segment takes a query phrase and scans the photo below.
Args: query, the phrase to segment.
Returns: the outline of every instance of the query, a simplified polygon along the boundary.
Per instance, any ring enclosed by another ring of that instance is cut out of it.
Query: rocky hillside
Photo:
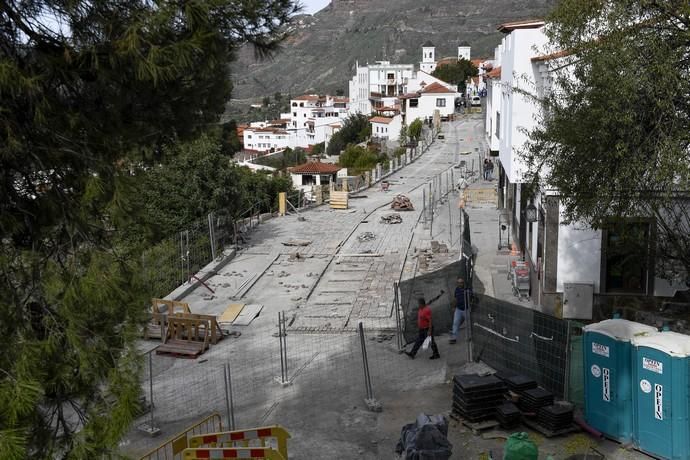
[[[489,57],[502,36],[496,30],[496,25],[504,22],[545,16],[556,0],[333,0],[329,6],[312,16],[304,15],[295,18],[292,37],[284,44],[284,49],[271,60],[261,62],[256,60],[251,49],[242,49],[239,54],[239,61],[233,67],[234,99],[257,99],[278,92],[296,94],[306,92],[335,92],[338,88],[347,94],[347,82],[352,77],[356,61],[363,64],[377,60],[387,60],[398,63],[418,63],[421,59],[421,44],[428,40],[435,44],[437,58],[456,55],[458,45],[465,41],[472,46],[472,57]]]

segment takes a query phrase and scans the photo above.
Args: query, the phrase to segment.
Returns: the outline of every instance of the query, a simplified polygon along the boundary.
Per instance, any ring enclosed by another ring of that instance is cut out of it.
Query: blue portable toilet
[[[631,340],[634,347],[635,397],[635,445],[641,450],[658,457],[676,460],[690,460],[690,336],[673,332],[662,332]]]
[[[631,367],[632,351],[631,338],[656,333],[657,328],[623,319],[609,319],[601,322],[585,326],[583,339],[584,349],[583,357],[584,361],[585,418],[588,424],[612,439],[622,442],[629,442],[633,435],[633,392],[632,388],[633,372]]]

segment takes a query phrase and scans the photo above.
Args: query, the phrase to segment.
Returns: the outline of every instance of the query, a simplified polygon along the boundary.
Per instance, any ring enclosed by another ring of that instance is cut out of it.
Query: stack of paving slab
[[[521,412],[515,404],[511,402],[506,402],[496,408],[496,418],[503,429],[511,429],[516,427],[519,423],[521,419]]]
[[[520,397],[519,404],[520,409],[524,412],[533,413],[537,413],[538,410],[543,407],[553,405],[554,401],[554,394],[540,387],[531,389],[525,390]]]
[[[570,428],[573,422],[573,408],[571,404],[565,403],[559,403],[539,408],[537,415],[537,423],[543,427],[553,432],[556,432]]]
[[[453,379],[453,402],[452,409],[453,413],[472,423],[480,422],[494,417],[496,408],[505,401],[506,386],[503,381],[492,375],[482,376],[474,374],[467,375],[456,375]]]

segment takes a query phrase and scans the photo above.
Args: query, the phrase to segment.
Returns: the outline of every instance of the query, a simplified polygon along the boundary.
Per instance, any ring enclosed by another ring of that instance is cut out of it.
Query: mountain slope
[[[467,41],[472,47],[472,57],[490,57],[502,37],[495,27],[503,22],[544,16],[554,4],[553,0],[333,0],[330,5],[313,16],[303,15],[295,18],[294,34],[284,45],[283,49],[272,60],[256,61],[250,48],[241,49],[232,75],[234,86],[233,98],[243,99],[258,98],[278,92],[296,94],[307,92],[335,92],[338,88],[347,94],[347,81],[353,76],[356,60],[362,65],[377,60],[388,60],[395,63],[418,63],[421,59],[421,44],[430,39],[436,46],[436,57],[457,56],[457,45]]]

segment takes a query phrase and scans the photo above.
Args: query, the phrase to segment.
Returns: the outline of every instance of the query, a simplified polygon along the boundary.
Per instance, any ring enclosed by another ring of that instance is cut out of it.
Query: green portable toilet
[[[588,424],[612,439],[622,442],[629,442],[633,435],[633,392],[632,388],[633,374],[631,364],[633,347],[630,342],[635,337],[657,333],[657,328],[623,319],[610,319],[583,327],[584,367],[585,418]]]
[[[635,397],[635,445],[641,450],[658,457],[676,460],[690,460],[690,336],[673,332],[663,332],[633,339],[634,353]]]

